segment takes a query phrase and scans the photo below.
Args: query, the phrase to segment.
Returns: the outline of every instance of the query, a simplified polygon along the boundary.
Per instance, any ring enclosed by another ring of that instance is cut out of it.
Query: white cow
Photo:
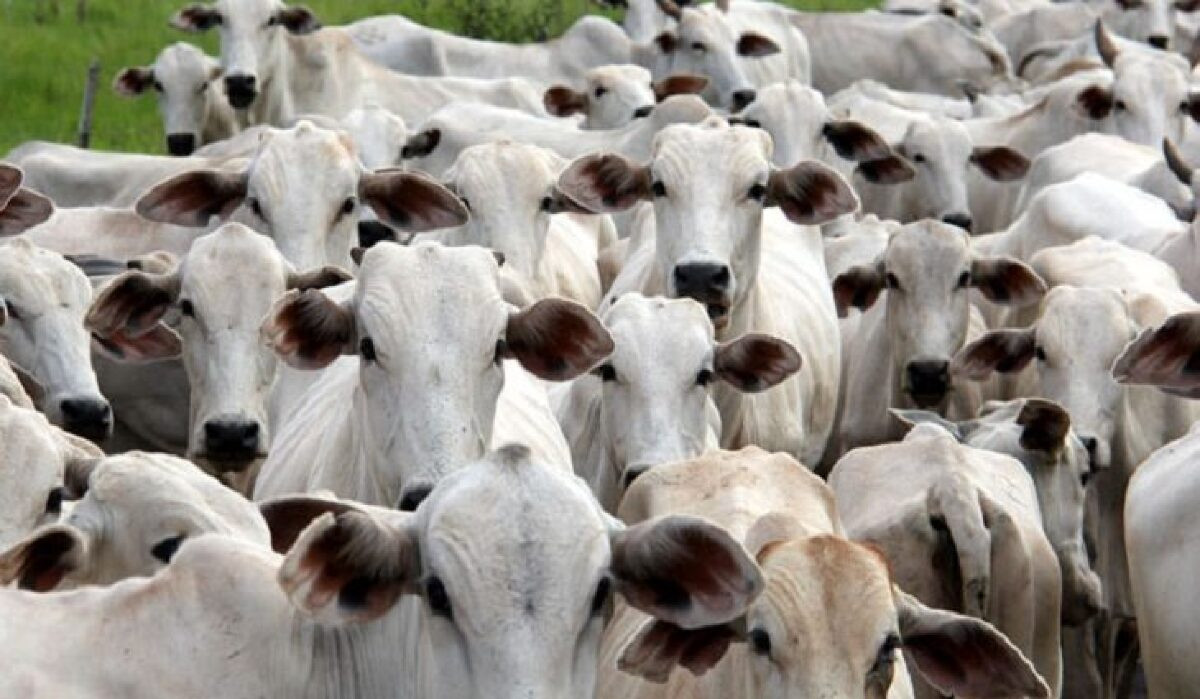
[[[699,125],[675,125],[658,136],[648,163],[642,165],[615,154],[595,154],[576,160],[560,178],[559,189],[587,210],[602,212],[624,211],[640,201],[652,202],[655,232],[636,249],[609,293],[610,300],[627,291],[674,297],[690,297],[704,304],[722,342],[752,331],[766,333],[790,342],[804,359],[800,373],[776,387],[751,397],[719,386],[715,394],[723,425],[722,445],[736,447],[751,443],[797,455],[806,464],[816,466],[828,440],[835,413],[840,362],[836,315],[824,262],[819,224],[856,209],[858,201],[843,178],[819,163],[805,160],[785,170],[771,167],[771,138],[760,130],[732,126],[715,117]],[[769,207],[780,207],[783,215],[764,214]]]
[[[217,26],[220,37],[220,63],[228,102],[237,110],[245,110],[249,123],[282,126],[301,114],[316,113],[338,118],[358,107],[375,104],[385,107],[410,123],[419,123],[441,106],[462,101],[485,102],[543,114],[540,91],[533,82],[519,78],[485,79],[419,77],[390,71],[362,54],[344,28],[321,29],[313,12],[302,6],[288,6],[277,0],[218,0],[211,5],[193,4],[179,11],[170,19],[173,27],[197,33]]]
[[[953,97],[923,92],[897,90],[875,80],[864,78],[854,82],[843,91],[856,91],[873,98],[902,108],[960,120],[970,118],[976,113],[970,99],[963,97]],[[974,90],[967,88],[968,94],[977,94]]]
[[[948,369],[954,354],[985,329],[970,297],[973,288],[993,303],[1021,307],[1039,302],[1047,287],[1027,265],[1008,257],[990,258],[973,254],[968,235],[955,227],[924,220],[904,227],[890,237],[885,250],[874,262],[842,272],[832,282],[839,315],[844,317],[852,306],[865,312],[842,364],[846,377],[839,433],[827,463],[850,449],[900,439],[904,430],[892,419],[888,409],[919,407],[961,420],[975,415],[981,402],[976,386],[955,382]]]
[[[648,298],[634,292],[623,294],[601,316],[614,341],[613,355],[590,376],[578,378],[558,393],[557,416],[571,447],[576,472],[588,482],[601,504],[614,513],[622,491],[640,474],[657,465],[692,458],[719,445],[720,419],[707,387],[716,382],[726,382],[737,390],[752,392],[768,389],[798,371],[803,359],[784,341],[755,333],[718,345],[704,307],[691,299]]]
[[[634,119],[646,117],[651,113],[656,103],[676,94],[694,94],[702,92],[708,83],[707,78],[690,75],[675,75],[655,81],[647,68],[633,65],[606,65],[585,71],[582,91],[565,85],[555,85],[544,93],[543,100],[547,113],[563,117],[579,114],[584,116],[580,129],[612,129],[622,127]]]
[[[217,533],[268,547],[271,535],[257,507],[187,461],[170,455],[131,452],[92,461],[74,468],[69,477],[69,489],[78,501],[60,522],[43,526],[0,553],[0,582],[42,592],[63,587],[110,584],[131,577],[152,575],[167,565],[184,541],[208,533]]]
[[[92,298],[92,289],[86,276],[77,266],[60,255],[19,238],[0,247],[0,300],[6,309],[0,316],[0,349],[7,359],[39,385],[41,395],[38,406],[54,423],[73,433],[98,441],[105,439],[112,430],[113,413],[109,403],[101,394],[90,356],[90,338],[81,321]]]
[[[425,242],[408,248],[382,242],[364,253],[353,298],[339,305],[318,291],[288,292],[264,322],[264,337],[287,364],[300,369],[325,368],[342,354],[358,354],[357,362],[342,361],[324,374],[276,435],[276,444],[263,466],[255,491],[255,499],[325,488],[367,503],[414,509],[444,474],[483,453],[495,438],[508,438],[510,429],[539,437],[528,442],[548,462],[569,467],[570,453],[541,388],[533,385],[511,357],[539,378],[565,380],[587,371],[611,352],[612,340],[597,319],[582,306],[560,299],[546,299],[518,312],[502,296],[499,267],[491,252],[475,247],[447,247]]]
[[[627,522],[650,523],[681,516],[717,522],[753,557],[753,590],[730,609],[731,622],[699,629],[662,623],[627,605],[617,603],[612,623],[603,638],[598,695],[615,699],[754,697],[851,697],[899,699],[913,696],[910,671],[952,696],[1050,696],[1043,681],[1013,644],[987,622],[925,606],[893,584],[889,565],[879,551],[846,539],[831,489],[789,457],[749,447],[739,452],[714,452],[693,460],[656,467],[635,482],[621,503],[620,516]]]
[[[837,498],[848,536],[880,546],[892,564],[893,580],[927,605],[989,620],[1030,659],[1048,685],[1033,696],[1059,696],[1062,667],[1059,637],[1062,586],[1058,561],[1044,531],[1034,482],[1021,463],[1010,456],[964,446],[940,425],[919,424],[901,442],[857,449],[840,459],[829,476],[829,483]],[[939,696],[932,687],[919,685],[917,697]],[[1022,691],[1003,694],[1027,696]]]
[[[0,550],[5,549],[40,525],[56,521],[62,512],[66,480],[92,459],[101,456],[101,452],[84,440],[73,438],[54,427],[42,415],[31,408],[15,404],[6,396],[0,395],[0,509]]]
[[[600,150],[611,150],[635,158],[643,158],[650,152],[654,136],[667,125],[679,123],[697,123],[711,116],[712,112],[699,97],[686,95],[669,98],[654,109],[647,118],[634,120],[620,129],[583,131],[570,124],[553,122],[514,110],[478,104],[456,104],[441,109],[423,124],[414,144],[423,136],[424,148],[409,150],[412,167],[439,176],[450,168],[462,151],[471,146],[498,140],[509,140],[541,146],[569,158]]]
[[[113,87],[117,94],[128,97],[135,97],[153,90],[163,122],[167,150],[171,155],[188,156],[198,147],[231,137],[240,130],[236,115],[217,80],[220,74],[220,63],[190,43],[178,42],[163,48],[151,66],[123,68],[115,77]]]
[[[215,473],[244,470],[269,452],[274,427],[279,423],[272,409],[284,410],[284,406],[272,403],[279,380],[276,356],[260,339],[259,331],[262,320],[288,289],[322,288],[348,280],[351,275],[335,267],[324,267],[297,273],[268,239],[240,224],[230,223],[197,240],[176,268],[163,274],[129,271],[106,284],[93,301],[84,323],[100,344],[120,361],[160,360],[182,356],[190,390],[190,405],[186,414],[175,415],[175,421],[187,424],[186,456]],[[178,316],[173,329],[163,319],[169,311]],[[152,343],[147,336],[169,337],[169,342]]]

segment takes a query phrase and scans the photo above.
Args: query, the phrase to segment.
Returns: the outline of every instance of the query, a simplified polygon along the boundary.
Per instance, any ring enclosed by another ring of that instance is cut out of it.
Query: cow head
[[[280,58],[286,34],[300,35],[309,33],[321,28],[317,17],[305,6],[287,6],[279,0],[218,0],[211,4],[193,4],[178,11],[170,20],[171,26],[185,31],[200,32],[216,27],[220,37],[220,57],[227,97],[234,108],[244,110],[253,104],[263,86],[273,79],[284,79],[273,74],[280,69]]]
[[[586,115],[581,128],[592,129],[612,129],[621,127],[633,120],[649,115],[657,102],[675,94],[690,94],[702,92],[708,79],[687,75],[671,76],[658,81],[652,80],[649,70],[637,65],[607,65],[590,69],[584,73],[585,84],[582,92],[560,85],[548,89],[543,97],[547,112],[557,116]]]
[[[950,360],[962,347],[966,339],[971,307],[971,289],[976,289],[992,302],[1020,307],[1039,302],[1047,286],[1027,265],[1009,258],[981,258],[972,252],[967,234],[954,227],[929,220],[905,226],[890,238],[885,253],[872,265],[851,268],[834,279],[833,290],[839,313],[844,317],[851,305],[865,311],[885,292],[885,324],[892,368],[904,401],[922,408],[945,410],[947,397],[954,388],[949,370]]]
[[[171,155],[184,156],[189,155],[204,142],[204,128],[212,110],[218,108],[213,101],[225,99],[213,88],[212,83],[220,74],[220,64],[194,46],[184,42],[177,42],[162,50],[152,66],[123,68],[115,77],[113,87],[118,94],[129,97],[145,94],[152,90],[155,94],[164,126],[167,150]]]
[[[359,393],[365,432],[376,437],[381,456],[374,465],[391,494],[411,510],[446,472],[480,456],[490,442],[497,401],[505,378],[504,360],[515,359],[532,374],[547,380],[567,380],[591,369],[612,350],[611,338],[598,320],[582,306],[560,299],[546,299],[519,311],[502,298],[499,266],[492,252],[478,247],[444,247],[428,242],[405,247],[382,242],[363,253],[354,298],[338,305],[318,291],[288,292],[264,322],[263,333],[271,347],[290,365],[299,368],[322,368],[344,353],[359,356]]]
[[[266,547],[270,541],[267,528],[255,505],[187,461],[169,455],[131,452],[72,466],[67,473],[68,492],[78,501],[63,521],[40,528],[0,554],[0,582],[42,592],[70,585],[107,585],[129,577],[152,575],[167,565],[185,540],[207,533],[220,533]]]
[[[1133,41],[1144,42],[1157,49],[1168,50],[1172,48],[1176,28],[1175,9],[1187,12],[1197,10],[1197,4],[1192,0],[1107,0],[1099,5],[1101,19],[1118,34]]]
[[[720,331],[728,324],[732,310],[742,307],[756,283],[761,249],[763,207],[779,206],[790,221],[805,225],[823,223],[858,208],[858,199],[842,177],[821,163],[804,161],[784,170],[771,167],[771,138],[763,131],[730,125],[715,117],[699,125],[676,125],[663,130],[656,139],[649,164],[638,165],[618,155],[598,154],[576,159],[559,179],[559,189],[585,209],[599,213],[626,210],[641,200],[653,202],[656,221],[656,273],[671,297],[690,297],[704,304]]]

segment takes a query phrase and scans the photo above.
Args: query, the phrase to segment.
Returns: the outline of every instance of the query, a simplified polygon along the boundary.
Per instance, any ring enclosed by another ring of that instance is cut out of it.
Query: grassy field
[[[114,74],[125,66],[150,64],[163,45],[180,40],[193,41],[215,55],[215,31],[207,35],[186,35],[167,27],[167,20],[186,0],[87,0],[86,16],[81,23],[76,15],[76,0],[0,0],[0,155],[28,139],[74,142],[87,66],[94,57],[101,62],[101,77],[94,116],[92,148],[153,152],[162,152],[161,126],[153,98],[123,99],[109,88]],[[467,35],[510,41],[530,40],[556,34],[582,14],[601,12],[590,0],[309,0],[308,4],[328,26],[375,14],[400,13],[427,24]],[[788,4],[804,9],[824,10],[855,9],[874,4],[871,0],[787,0]]]

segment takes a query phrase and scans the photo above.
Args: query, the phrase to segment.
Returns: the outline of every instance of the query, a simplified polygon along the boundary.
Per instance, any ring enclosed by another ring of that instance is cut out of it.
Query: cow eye
[[[600,580],[592,600],[590,611],[591,615],[595,616],[601,613],[605,608],[610,595],[611,587],[611,581],[606,577]]]
[[[151,555],[164,564],[169,564],[172,558],[175,554],[185,538],[185,535],[179,535],[162,540],[151,548]]]
[[[742,124],[747,127],[761,129],[762,127],[761,122],[758,120],[750,118],[742,119]]]
[[[1126,103],[1122,100],[1117,99],[1114,103],[1114,108],[1119,111],[1126,111],[1127,107]]]
[[[46,514],[56,515],[61,514],[64,495],[64,491],[62,487],[55,487],[49,491],[46,503],[45,510]]]
[[[752,200],[761,202],[765,198],[766,190],[766,186],[760,183],[756,183],[750,187],[747,196]]]
[[[357,204],[355,197],[349,197],[344,201],[340,210],[341,215],[345,216],[353,213]]]
[[[1179,105],[1180,112],[1185,113],[1189,113],[1191,109],[1190,101],[1184,101]]]
[[[1046,361],[1046,354],[1044,350],[1040,345],[1035,348],[1035,356],[1038,361]]]
[[[616,375],[615,368],[610,364],[604,364],[596,370],[597,375],[605,382],[610,382],[615,381],[617,377]]]
[[[441,616],[449,620],[453,618],[452,606],[442,581],[436,577],[431,577],[426,584],[426,599],[432,613],[438,616]]]
[[[698,372],[696,379],[696,383],[698,386],[705,387],[711,383],[714,377],[714,373],[712,370],[705,368]]]
[[[913,162],[920,163],[926,163],[926,157],[920,153],[916,153],[911,158]]]
[[[179,306],[181,314],[188,317],[194,317],[195,315],[194,305],[189,299],[184,299],[180,301]]]
[[[664,183],[661,181],[655,181],[652,186],[652,192],[655,197],[666,197],[666,191]]]
[[[265,221],[266,219],[261,203],[258,199],[253,197],[249,199],[248,203],[253,214],[257,217]]]
[[[896,276],[892,273],[888,272],[885,277],[885,284],[886,288],[894,290],[900,290],[900,284]]]
[[[704,43],[699,42],[695,42],[691,44],[692,51],[702,52],[706,52],[707,48]]]
[[[971,275],[969,271],[965,271],[960,274],[957,283],[957,288],[967,288],[971,283]]]
[[[505,339],[502,338],[497,340],[495,347],[494,360],[497,364],[507,357],[509,353],[507,343]]]
[[[540,206],[541,211],[546,212],[550,212],[553,207],[554,201],[551,196],[546,196],[541,199]]]
[[[770,656],[772,646],[770,636],[764,629],[756,628],[749,632],[748,637],[751,647],[756,654],[763,656]]]
[[[160,81],[156,79],[153,82],[153,86],[154,90],[160,93],[164,92],[164,87]]]
[[[596,98],[600,98],[607,93],[607,89],[603,87],[596,87],[594,91],[594,95]]]
[[[362,339],[359,344],[359,353],[363,360],[371,362],[375,361],[377,357],[372,338],[367,337]]]
[[[279,20],[278,16],[271,16],[266,22],[264,26],[266,28],[268,28],[279,24]]]
[[[7,313],[12,319],[16,320],[20,320],[21,316],[17,309],[11,301],[5,300],[5,308]]]

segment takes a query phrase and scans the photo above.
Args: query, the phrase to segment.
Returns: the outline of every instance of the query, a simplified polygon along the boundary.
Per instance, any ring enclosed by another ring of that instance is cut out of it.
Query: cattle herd
[[[115,76],[119,95],[155,95],[170,156],[92,151],[40,141],[19,145],[0,167],[0,698],[807,699],[1200,697],[1200,296],[1200,86],[1197,0],[896,0],[862,13],[802,13],[766,0],[622,0],[623,24],[589,15],[546,43],[508,44],[463,38],[390,15],[325,28],[310,9],[273,0],[222,0],[180,8],[168,21],[180,31],[218,33],[219,58],[180,42]]]

